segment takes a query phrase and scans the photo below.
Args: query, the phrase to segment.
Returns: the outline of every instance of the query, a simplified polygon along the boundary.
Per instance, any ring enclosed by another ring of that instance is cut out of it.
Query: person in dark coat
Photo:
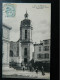
[[[38,73],[38,66],[36,69],[36,73]]]
[[[23,66],[23,72],[25,70],[25,66]]]
[[[44,71],[44,67],[42,65],[42,75],[45,75]]]

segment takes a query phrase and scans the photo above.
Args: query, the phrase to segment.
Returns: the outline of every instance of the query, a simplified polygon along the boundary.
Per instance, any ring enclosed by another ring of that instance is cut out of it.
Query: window
[[[37,58],[41,58],[41,54],[37,54]]]
[[[27,30],[25,30],[25,39],[27,39]]]
[[[44,54],[38,54],[37,57],[39,59],[43,59],[44,58]]]
[[[49,54],[47,53],[45,53],[45,58],[49,58]]]
[[[41,51],[41,47],[39,47],[39,51]]]
[[[49,46],[44,46],[44,51],[49,51]]]
[[[10,50],[10,57],[13,57],[13,52],[14,51]]]
[[[48,44],[49,42],[49,40],[45,40],[44,43],[44,44]]]
[[[27,58],[24,58],[24,63],[27,63]]]
[[[25,48],[24,51],[24,56],[27,56],[27,48]]]

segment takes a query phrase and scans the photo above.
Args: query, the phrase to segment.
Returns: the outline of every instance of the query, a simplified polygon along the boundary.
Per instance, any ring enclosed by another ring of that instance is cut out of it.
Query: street
[[[27,71],[18,70],[12,69],[14,70],[7,70],[3,71],[2,75],[4,75],[1,77],[8,78],[31,78],[44,79],[50,79],[50,73],[45,73],[44,77],[40,71],[37,73],[34,71],[33,72]]]

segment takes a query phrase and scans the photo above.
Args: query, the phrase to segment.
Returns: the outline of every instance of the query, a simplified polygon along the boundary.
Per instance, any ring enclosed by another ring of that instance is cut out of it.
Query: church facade
[[[25,16],[24,14],[25,19],[21,21],[20,28],[20,39],[16,42],[11,41],[10,44],[10,52],[12,49],[13,54],[13,55],[17,55],[18,53],[18,56],[10,56],[10,63],[13,59],[13,61],[18,63],[20,67],[22,62],[22,64],[27,64],[31,59],[32,61],[33,55],[33,46],[32,35],[32,31],[33,29],[31,25],[31,20],[28,19],[28,14],[26,10]],[[12,47],[13,47],[14,48],[12,48]]]

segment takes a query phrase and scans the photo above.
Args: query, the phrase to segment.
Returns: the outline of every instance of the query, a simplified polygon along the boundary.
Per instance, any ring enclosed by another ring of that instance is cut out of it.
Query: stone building
[[[50,43],[50,39],[46,39],[48,40],[43,40],[43,52],[45,56],[44,58],[46,58],[43,60],[49,63],[50,63],[50,48],[51,44]]]
[[[18,42],[15,42],[11,41],[10,44],[10,56],[9,54],[10,58],[9,62],[13,62],[11,61],[16,62],[18,63],[19,59],[19,46]]]
[[[3,70],[8,67],[9,67],[9,59],[10,47],[10,33],[11,27],[9,27],[4,24],[2,24],[2,70]]]
[[[38,61],[42,61],[44,56],[43,53],[43,43],[39,44],[34,44],[34,62]]]
[[[21,21],[20,30],[20,39],[16,42],[11,41],[10,44],[10,62],[13,61],[18,63],[21,64],[21,63],[26,64],[32,59],[33,52],[33,48],[32,35],[32,31],[31,20],[28,19],[28,15],[27,10],[25,16],[24,14],[25,18],[25,19]],[[11,56],[11,54],[12,54],[12,55]]]
[[[13,62],[12,61],[17,63],[20,64],[21,62],[21,58],[20,53],[21,55],[20,51],[21,52],[20,39],[19,40],[15,42],[13,41],[10,42],[10,56],[9,54],[10,58],[9,62]]]
[[[28,19],[28,15],[27,10],[25,16],[24,14],[25,18],[25,19],[21,21],[20,30],[20,61],[23,62],[24,62],[24,64],[29,62],[32,58],[33,47],[32,36],[32,29],[31,20]]]
[[[40,44],[34,44],[34,62],[38,61],[43,62],[49,62],[50,64],[50,39],[45,39],[47,40],[43,40]]]

